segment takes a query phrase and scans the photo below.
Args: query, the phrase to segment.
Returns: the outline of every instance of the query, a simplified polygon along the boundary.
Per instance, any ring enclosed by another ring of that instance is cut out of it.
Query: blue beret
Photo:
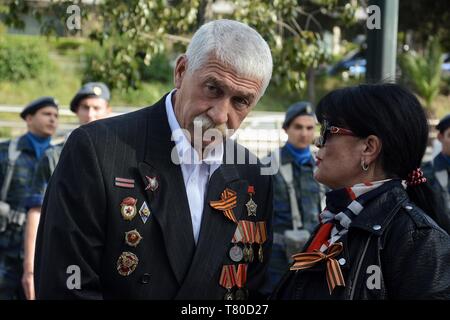
[[[110,98],[110,92],[108,88],[105,83],[99,82],[91,82],[84,84],[76,94],[72,100],[70,104],[70,111],[76,112],[79,102],[83,99],[89,97],[96,97],[101,98],[109,102]]]
[[[436,129],[440,131],[441,132],[443,132],[450,127],[450,113],[440,120],[440,121],[436,127]]]
[[[24,108],[20,114],[21,118],[24,119],[28,114],[32,114],[36,113],[39,109],[50,106],[55,108],[58,109],[58,104],[57,100],[52,97],[48,96],[44,96],[46,97],[41,97],[33,101]]]
[[[285,119],[283,124],[283,128],[286,129],[294,118],[301,115],[307,115],[314,116],[312,104],[310,102],[306,101],[300,101],[290,106],[287,111],[285,115]]]

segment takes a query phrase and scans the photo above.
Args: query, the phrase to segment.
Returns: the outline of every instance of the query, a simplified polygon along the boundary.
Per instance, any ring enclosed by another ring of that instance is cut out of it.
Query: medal
[[[136,205],[137,201],[138,200],[131,197],[126,197],[128,198],[123,199],[120,205],[121,205],[121,213],[124,219],[129,221],[133,219],[137,212]]]
[[[131,274],[136,268],[138,264],[138,259],[136,255],[130,252],[122,252],[122,253],[119,257],[117,263],[117,270],[119,274],[123,276],[127,276]]]
[[[224,300],[234,300],[234,296],[231,290],[236,284],[236,275],[235,266],[233,265],[223,265],[219,282],[219,284],[223,287],[227,289],[227,291],[224,296]]]
[[[139,212],[141,219],[143,222],[145,224],[151,213],[151,212],[147,205],[145,201],[144,202],[141,207],[139,211]]]
[[[227,289],[227,291],[224,296],[224,300],[234,300],[234,296],[232,292],[231,293],[230,289]]]
[[[234,246],[230,248],[229,252],[229,256],[232,261],[235,262],[241,262],[244,257],[243,251],[236,243]]]
[[[130,246],[135,247],[139,244],[142,239],[142,237],[136,229],[126,232],[125,233],[125,243]]]
[[[238,300],[246,300],[248,297],[248,293],[246,289],[244,288],[247,278],[247,269],[248,265],[246,264],[240,264],[237,266],[236,279],[236,285],[238,288],[235,292],[235,299]]]
[[[256,216],[257,204],[253,201],[252,196],[255,192],[254,191],[254,186],[248,186],[248,192],[250,196],[250,200],[246,203],[247,210],[248,212],[248,216]]]
[[[235,245],[229,249],[229,256],[232,261],[235,262],[240,262],[244,257],[243,251],[241,247],[237,245],[237,243],[242,241],[243,237],[241,229],[238,224],[236,228],[236,229],[231,242]]]
[[[257,222],[256,223],[256,229],[255,242],[260,245],[259,246],[258,254],[258,258],[261,263],[263,262],[263,251],[262,244],[266,242],[267,238],[267,232],[266,225],[265,221],[259,221]]]
[[[236,192],[228,188],[227,188],[222,192],[221,196],[221,200],[211,201],[209,203],[212,208],[222,211],[226,218],[227,218],[235,223],[238,223],[234,213],[233,210],[236,207],[237,203],[237,197]]]
[[[248,221],[249,235],[249,262],[253,262],[254,260],[254,255],[253,244],[255,241],[255,223],[250,221]]]
[[[254,254],[252,246],[255,240],[255,223],[251,221],[247,221],[241,220],[240,222],[242,226],[243,234],[244,235],[245,245],[249,245],[244,250],[244,257],[246,257],[245,261],[252,262],[253,262],[254,258]]]
[[[236,290],[234,296],[235,296],[235,300],[247,300],[248,296],[248,294],[247,289],[243,288],[240,288]]]
[[[147,180],[147,187],[146,185],[145,190],[149,190],[153,192],[157,190],[159,186],[159,184],[157,178],[152,176],[145,176]]]

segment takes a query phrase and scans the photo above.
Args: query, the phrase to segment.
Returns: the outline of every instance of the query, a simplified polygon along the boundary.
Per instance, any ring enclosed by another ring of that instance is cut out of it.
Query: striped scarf
[[[321,226],[307,250],[309,253],[317,249],[324,253],[332,243],[336,243],[341,237],[347,233],[352,222],[364,208],[367,203],[393,187],[402,184],[401,180],[395,179],[388,179],[369,183],[357,184],[351,187],[334,190],[326,193],[326,207],[320,215]]]

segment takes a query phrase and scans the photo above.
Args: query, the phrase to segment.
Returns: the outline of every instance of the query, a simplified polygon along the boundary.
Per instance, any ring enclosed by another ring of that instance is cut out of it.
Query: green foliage
[[[155,56],[151,61],[150,65],[148,67],[142,59],[139,67],[139,71],[141,75],[142,81],[158,81],[164,83],[168,83],[172,81],[173,75],[173,69],[170,64],[167,54],[163,53]]]
[[[441,82],[441,66],[444,59],[439,42],[439,38],[431,38],[428,42],[427,46],[423,55],[419,55],[415,53],[408,53],[400,56],[400,65],[406,77],[405,81],[412,84],[416,93],[424,99],[426,108],[432,113],[436,110],[433,109],[433,101],[439,93]]]
[[[46,48],[39,44],[38,41],[17,41],[14,39],[7,37],[2,37],[0,40],[0,81],[8,80],[13,81],[35,78],[44,70],[48,69],[50,65],[50,62]]]
[[[233,1],[234,11],[230,14],[213,13],[210,9],[211,1],[169,1],[155,1],[133,0],[126,2],[119,0],[105,0],[101,10],[103,20],[108,22],[108,27],[95,33],[92,37],[103,44],[115,37],[116,59],[122,62],[114,65],[115,69],[111,69],[111,55],[110,60],[98,63],[104,65],[105,77],[116,80],[112,81],[114,86],[124,88],[129,84],[136,88],[142,78],[130,70],[137,66],[131,62],[137,60],[139,68],[143,61],[146,66],[169,46],[183,52],[196,28],[205,21],[220,18],[229,18],[244,22],[258,30],[271,47],[274,61],[273,83],[290,91],[303,91],[306,87],[306,74],[309,68],[314,68],[331,58],[326,55],[321,37],[321,27],[317,15],[338,17],[349,23],[356,7],[337,0],[315,0],[305,1],[300,4],[295,0],[263,0],[259,1],[239,0]],[[111,72],[120,73],[120,77],[108,74]],[[128,45],[118,45],[124,42]]]
[[[149,66],[153,75],[159,80],[165,70],[169,70],[166,64],[159,64],[158,58],[165,52],[182,53],[185,49],[196,29],[206,21],[221,18],[229,18],[244,22],[256,29],[269,44],[273,54],[274,66],[272,83],[291,92],[306,90],[306,75],[311,68],[315,69],[322,63],[331,60],[324,48],[322,37],[323,28],[320,21],[341,22],[348,25],[354,21],[354,13],[358,5],[356,1],[334,0],[307,0],[303,1],[291,0],[233,0],[233,13],[219,13],[212,10],[213,0],[194,0],[190,1],[172,0],[104,0],[97,6],[82,10],[85,22],[88,10],[95,15],[96,26],[91,31],[90,38],[97,41],[100,45],[97,51],[90,52],[86,58],[87,70],[86,80],[96,79],[105,81],[113,88],[124,90],[139,88],[141,82],[150,75],[145,66]],[[65,16],[61,10],[68,5],[66,1],[60,2],[52,1],[48,11],[55,17]],[[25,11],[24,0],[10,0],[9,8]],[[49,35],[51,28],[59,27],[48,23],[41,26],[41,32]],[[21,19],[11,10],[8,17],[13,21]],[[156,64],[152,64],[152,60],[156,60]]]

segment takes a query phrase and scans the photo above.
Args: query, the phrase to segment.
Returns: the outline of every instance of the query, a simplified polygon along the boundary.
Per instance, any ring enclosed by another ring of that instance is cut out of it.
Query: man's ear
[[[187,58],[185,54],[184,54],[179,57],[178,57],[174,71],[174,84],[177,89],[180,89],[183,79],[186,73],[187,67]]]
[[[443,135],[440,131],[437,136],[437,138],[442,144],[443,142],[444,136]]]
[[[31,124],[34,117],[34,113],[33,115],[31,114],[27,114],[25,117],[25,123],[26,121],[27,125],[30,125]]]
[[[370,164],[376,161],[381,152],[382,147],[382,143],[380,139],[377,136],[373,135],[369,135],[365,140],[365,144],[364,149],[362,152],[362,156],[366,164]]]

